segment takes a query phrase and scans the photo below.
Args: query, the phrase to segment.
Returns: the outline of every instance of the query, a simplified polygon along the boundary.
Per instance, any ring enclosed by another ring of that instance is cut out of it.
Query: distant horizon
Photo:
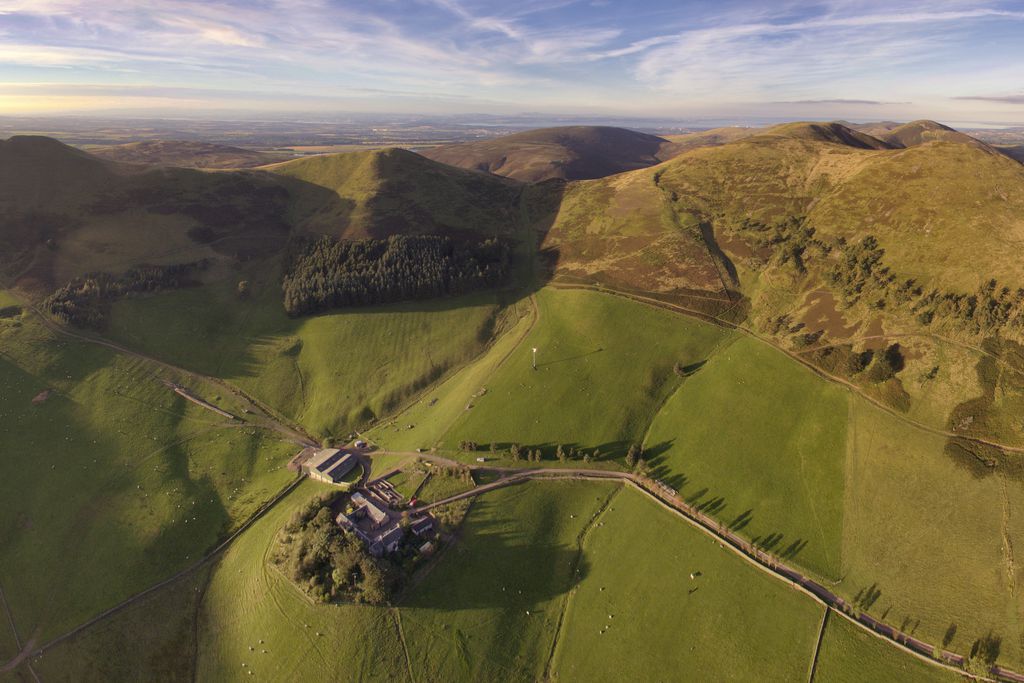
[[[534,112],[547,116],[698,120],[914,120],[924,118],[999,126],[1024,122],[1024,86],[1019,73],[1024,57],[1024,0],[950,0],[938,6],[921,0],[796,2],[770,8],[750,0],[688,1],[652,0],[640,6],[613,0],[527,0],[513,5],[485,0],[386,0],[369,6],[338,0],[267,0],[258,4],[236,0],[130,0],[102,5],[81,0],[0,0],[0,115],[43,116],[58,114],[158,117],[206,112],[206,117],[271,115],[298,112],[410,115],[515,115],[510,112]]]
[[[63,121],[82,124],[125,123],[244,124],[248,123],[338,125],[409,125],[419,122],[451,125],[468,128],[505,128],[526,129],[565,126],[606,126],[649,130],[664,129],[760,128],[795,122],[843,122],[858,125],[889,122],[902,124],[918,120],[929,120],[960,130],[995,130],[1024,128],[1024,121],[957,121],[925,116],[916,119],[839,116],[831,118],[794,117],[719,117],[711,115],[705,117],[629,116],[602,116],[590,114],[553,113],[545,114],[527,112],[504,114],[482,113],[424,114],[409,112],[266,112],[254,111],[185,113],[177,111],[158,112],[144,111],[68,112],[33,114],[0,114],[0,131],[14,122],[39,123]]]

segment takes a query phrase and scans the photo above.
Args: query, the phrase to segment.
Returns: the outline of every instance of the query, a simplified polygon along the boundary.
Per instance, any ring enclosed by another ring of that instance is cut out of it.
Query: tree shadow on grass
[[[540,515],[535,516],[528,528],[511,512],[506,513],[506,500],[478,498],[461,532],[462,538],[444,550],[437,564],[423,580],[403,597],[400,607],[446,611],[480,609],[535,610],[538,604],[567,593],[590,573],[589,559],[573,544],[562,544],[543,540],[544,530],[564,525],[564,518],[572,513],[554,505],[544,505]]]

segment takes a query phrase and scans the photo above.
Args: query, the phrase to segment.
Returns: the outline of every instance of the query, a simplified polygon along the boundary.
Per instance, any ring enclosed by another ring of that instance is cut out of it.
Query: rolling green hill
[[[423,151],[424,156],[454,166],[505,176],[526,182],[538,182],[554,178],[569,180],[592,179],[654,165],[676,153],[676,146],[665,138],[614,127],[600,126],[567,126],[533,130],[504,136],[490,140],[442,146]]]
[[[454,168],[401,149],[389,149],[320,156],[282,163],[267,168],[284,180],[284,185],[292,193],[291,218],[293,224],[305,230],[348,238],[381,237],[398,233],[408,234],[441,233],[455,235],[507,235],[516,231],[520,216],[518,184],[513,181]]]
[[[237,427],[175,396],[160,379],[180,381],[229,410],[242,411],[237,387],[319,439],[339,439],[372,423],[370,436],[394,463],[423,447],[471,464],[482,455],[498,466],[584,467],[623,469],[628,444],[644,443],[646,470],[721,524],[822,581],[858,609],[908,633],[966,655],[984,638],[1000,638],[999,662],[1024,669],[1019,563],[1024,393],[1024,277],[1017,255],[1024,237],[1024,166],[928,121],[863,132],[838,123],[802,122],[742,134],[710,133],[665,162],[664,141],[641,156],[582,131],[587,153],[547,130],[539,135],[540,157],[524,143],[506,177],[453,167],[397,148],[301,159],[257,171],[132,170],[45,139],[16,138],[1,145],[3,274],[22,296],[0,296],[0,468],[0,578],[20,631],[48,639],[188,564],[290,479],[280,466],[295,448],[248,422]],[[245,533],[215,565],[150,604],[168,619],[147,629],[137,612],[127,612],[36,661],[49,680],[79,658],[100,678],[126,675],[102,655],[134,629],[143,629],[137,661],[157,678],[348,678],[617,680],[630,671],[658,680],[693,670],[717,678],[805,678],[820,641],[820,680],[839,680],[855,658],[874,676],[930,676],[843,622],[821,622],[820,605],[759,572],[638,494],[607,483],[535,482],[487,494],[473,505],[456,543],[391,609],[313,606],[265,562],[272,538],[299,501],[291,496]],[[520,288],[289,318],[281,307],[281,251],[293,234],[321,233],[345,239],[410,233],[510,237],[527,256],[533,248],[531,227],[540,243],[539,273],[523,258]],[[148,358],[59,336],[20,302],[83,272],[211,259],[195,286],[127,296],[113,303],[104,335]],[[523,185],[515,174],[550,176],[554,167],[599,169],[604,178]],[[507,451],[512,443],[544,451],[542,464],[514,463]],[[568,464],[553,457],[557,444],[581,449]],[[0,654],[13,654],[11,638],[0,636]],[[185,664],[167,654],[187,649]]]

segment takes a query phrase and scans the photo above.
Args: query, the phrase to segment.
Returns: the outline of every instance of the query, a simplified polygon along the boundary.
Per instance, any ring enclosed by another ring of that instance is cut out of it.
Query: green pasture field
[[[278,279],[253,270],[251,276],[244,271],[204,286],[119,301],[113,308],[108,334],[124,344],[180,366],[231,381],[277,411],[298,422],[316,436],[346,436],[348,432],[390,412],[450,370],[478,355],[492,336],[501,311],[494,293],[475,294],[458,298],[340,311],[308,318],[290,319],[284,313]],[[240,302],[237,293],[237,280],[251,279],[253,298]]]
[[[276,535],[296,509],[327,488],[312,482],[306,482],[245,532],[218,562],[203,600],[199,617],[197,679],[214,681],[255,680],[353,681],[358,680],[405,680],[406,664],[393,610],[354,605],[334,606],[317,605],[267,562]]]
[[[194,651],[197,647],[196,616],[210,573],[209,565],[143,598],[114,617],[100,622],[92,628],[31,659],[32,666],[42,680],[75,682],[82,681],[191,681]]]
[[[516,304],[513,316],[517,321],[493,342],[482,355],[424,393],[391,420],[376,426],[366,434],[369,438],[388,449],[399,451],[411,451],[417,448],[431,448],[439,445],[445,435],[467,410],[471,410],[474,400],[496,370],[504,363],[530,330],[533,315],[526,311],[527,302]]]
[[[435,473],[427,482],[420,491],[419,496],[420,500],[427,503],[443,499],[466,491],[475,487],[475,483],[465,481],[458,476],[451,476],[439,475]]]
[[[19,632],[42,643],[191,564],[293,478],[284,466],[297,447],[279,441],[275,435],[224,418],[182,399],[161,383],[162,378],[188,383],[161,366],[83,342],[58,338],[28,316],[0,322],[0,423],[18,427],[0,431],[0,578]],[[218,386],[192,384],[193,391],[214,399]],[[220,402],[230,408],[230,396]]]
[[[1009,667],[1019,669],[1022,665],[1021,638],[1024,633],[1024,606],[1016,588],[1024,578],[1013,551],[1024,544],[1024,497],[1019,478],[1006,466],[979,475],[945,453],[946,437],[925,433],[859,400],[852,407],[845,478],[845,513],[843,519],[843,581],[835,588],[844,595],[865,600],[861,608],[918,638],[966,655],[976,640],[990,633],[1002,640],[999,659]]]
[[[371,479],[377,478],[394,470],[403,468],[412,460],[414,456],[404,453],[375,453],[371,455]]]
[[[808,674],[824,609],[810,597],[765,574],[635,490],[612,484],[585,482],[533,482],[488,493],[475,501],[457,539],[399,600],[397,608],[316,605],[268,563],[274,537],[294,511],[325,488],[307,481],[239,537],[210,571],[188,576],[33,661],[46,680],[74,680],[68,672],[85,672],[110,680],[142,676],[150,680],[198,680],[279,680],[344,681],[367,680],[619,680],[628,673],[650,680],[803,680]],[[892,646],[833,636],[829,625],[817,679],[826,681],[832,660],[857,647],[856,656],[870,658],[866,671],[916,671],[915,663],[898,650],[874,652]],[[115,662],[107,655],[127,641],[135,647]]]
[[[580,563],[578,539],[618,485],[577,482],[533,482],[488,493],[474,502],[460,532],[461,540],[445,552],[438,564],[401,604],[402,623],[408,646],[412,671],[416,680],[483,680],[532,681],[542,678],[565,595],[589,569]]]
[[[645,440],[648,450],[660,444],[668,445],[663,455],[653,458],[654,474],[676,488],[689,503],[701,505],[744,537],[761,540],[772,552],[794,556],[799,564],[827,577],[839,578],[843,509],[843,465],[845,456],[848,395],[844,389],[826,382],[773,348],[745,336],[711,358],[708,363],[686,380],[656,417]]]
[[[484,447],[494,441],[502,449],[515,442],[530,448],[542,447],[550,459],[557,445],[578,446],[590,452],[599,448],[603,459],[623,457],[630,442],[641,442],[650,420],[682,380],[672,370],[676,363],[686,366],[705,361],[730,334],[715,327],[609,295],[586,291],[549,289],[536,293],[540,319],[489,378],[482,376],[470,409],[463,411],[443,438],[444,445],[453,449],[463,440],[472,440]],[[538,348],[537,371],[531,369],[531,348]],[[475,454],[463,454],[467,460]]]
[[[895,681],[902,683],[933,683],[961,681],[966,680],[962,676],[932,664],[927,663],[874,636],[842,617],[833,613],[829,615],[819,652],[813,683],[887,683]]]
[[[628,678],[665,681],[752,680],[784,681],[807,680],[823,610],[822,606],[807,595],[766,574],[636,490],[627,487],[615,499],[586,537],[583,548],[587,571],[570,595],[554,661],[557,681],[618,681]]]

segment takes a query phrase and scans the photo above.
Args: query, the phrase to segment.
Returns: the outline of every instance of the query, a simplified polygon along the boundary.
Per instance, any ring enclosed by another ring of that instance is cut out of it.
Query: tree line
[[[204,260],[189,263],[161,266],[141,266],[133,268],[119,276],[101,272],[91,273],[74,279],[57,290],[41,303],[44,310],[64,322],[81,327],[101,328],[106,320],[111,302],[133,292],[151,292],[168,289],[174,289],[193,284],[191,275],[207,267],[209,261]]]
[[[459,242],[447,236],[423,235],[395,235],[384,239],[340,240],[328,236],[293,240],[286,252],[282,286],[285,310],[292,317],[340,307],[363,306],[460,294],[502,285],[510,274],[510,247],[506,241],[491,238],[477,243]]]

